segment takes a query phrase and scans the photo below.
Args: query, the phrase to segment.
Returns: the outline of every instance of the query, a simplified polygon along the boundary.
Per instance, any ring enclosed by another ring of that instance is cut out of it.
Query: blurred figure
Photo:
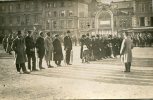
[[[31,72],[31,70],[34,71],[38,71],[36,68],[36,63],[35,50],[35,45],[34,41],[32,37],[32,33],[33,32],[29,31],[28,30],[27,35],[25,39],[26,48],[26,52],[28,60],[28,68]],[[31,67],[31,59],[32,61],[32,70]]]
[[[6,52],[7,44],[7,35],[5,35],[2,41],[3,47]]]
[[[89,63],[89,60],[90,52],[86,45],[84,45],[83,48],[82,59],[82,63]]]
[[[7,39],[7,54],[8,52],[11,56],[12,55],[11,51],[12,51],[11,47],[13,40],[12,34],[11,33]]]
[[[15,52],[15,60],[17,72],[21,73],[20,71],[22,68],[23,73],[27,74],[31,73],[27,71],[25,65],[26,60],[25,45],[24,39],[23,39],[21,31],[18,31],[17,36],[13,41],[11,48],[12,46],[12,50],[16,51]]]
[[[51,33],[49,32],[47,32],[46,35],[44,42],[45,50],[45,58],[48,68],[51,68],[55,66],[51,66],[50,61],[52,61],[52,54],[54,49],[53,45],[53,41],[51,37]]]
[[[44,36],[43,38],[44,35],[42,31],[41,33],[40,31],[39,36],[36,40],[36,47],[39,60],[39,67],[40,69],[44,69],[42,66],[42,61],[45,54],[44,40]]]
[[[125,67],[125,71],[123,72],[130,72],[131,65],[132,59],[132,54],[133,44],[131,39],[127,32],[126,32],[123,34],[124,38],[125,39],[123,39],[120,51],[121,59],[123,63],[124,61]]]
[[[72,47],[72,41],[70,35],[71,34],[70,31],[67,31],[67,33],[65,37],[64,38],[64,49],[66,52],[66,61],[67,65],[73,65],[71,64],[70,63],[70,58]]]
[[[85,42],[86,36],[84,35],[83,34],[80,40],[81,45],[80,56],[81,60],[82,59],[83,51],[83,47],[85,44]]]
[[[59,35],[55,35],[55,40],[53,41],[54,53],[54,59],[55,63],[57,66],[61,66],[61,61],[63,60],[63,56],[61,43],[59,37]]]

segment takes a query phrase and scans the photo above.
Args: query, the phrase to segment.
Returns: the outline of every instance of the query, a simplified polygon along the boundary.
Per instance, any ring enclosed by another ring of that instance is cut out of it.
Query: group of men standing
[[[31,70],[32,71],[38,71],[38,69],[36,67],[36,59],[38,59],[38,63],[39,69],[44,69],[43,64],[42,66],[43,59],[45,56],[46,63],[49,69],[55,67],[51,65],[51,61],[54,60],[56,65],[59,67],[60,65],[61,67],[61,62],[63,59],[63,54],[62,47],[59,35],[55,35],[55,37],[54,38],[50,32],[47,32],[45,38],[44,35],[43,31],[39,32],[39,36],[36,39],[36,41],[33,37],[33,32],[31,31],[27,31],[27,35],[28,36],[24,37],[21,31],[19,31],[17,32],[17,36],[13,41],[11,47],[14,52],[15,50],[15,60],[17,72],[21,73],[21,68],[23,72],[24,73],[29,74]],[[71,34],[70,31],[67,31],[67,33],[65,37],[64,38],[64,49],[66,53],[66,57],[65,57],[67,66],[68,65],[72,65],[70,63],[70,55],[72,48],[72,43],[70,35]],[[26,61],[28,61],[28,67],[29,71],[26,69],[25,64]],[[31,63],[32,61],[32,65]]]
[[[84,50],[83,46],[86,45],[90,52],[90,60],[99,60],[108,58],[112,57],[111,58],[117,57],[115,56],[119,55],[119,51],[121,46],[122,38],[120,38],[116,36],[113,37],[112,35],[102,36],[103,35],[89,36],[89,34],[85,34],[87,35],[82,35],[81,40],[80,38],[81,46],[81,52],[80,57],[82,60],[83,48]]]

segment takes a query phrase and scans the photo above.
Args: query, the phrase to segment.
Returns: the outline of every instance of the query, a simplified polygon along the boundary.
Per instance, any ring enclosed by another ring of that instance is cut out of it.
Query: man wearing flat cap
[[[25,45],[24,39],[23,39],[21,31],[18,31],[17,36],[13,41],[12,46],[11,47],[13,51],[14,49],[15,53],[15,61],[17,72],[21,73],[20,71],[22,68],[23,73],[27,74],[31,73],[27,71],[25,65],[26,60]]]

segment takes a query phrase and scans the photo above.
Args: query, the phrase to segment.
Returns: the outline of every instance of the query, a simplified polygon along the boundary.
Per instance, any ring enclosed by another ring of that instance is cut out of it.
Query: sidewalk
[[[142,57],[136,57],[136,55],[134,59],[136,63],[132,67],[131,73],[126,73],[122,72],[123,68],[122,64],[120,63],[119,59],[108,59],[100,61],[91,62],[90,64],[84,64],[77,62],[70,66],[57,67],[50,69],[46,69],[35,72],[33,72],[29,75],[16,73],[14,62],[13,58],[5,59],[6,58],[0,59],[0,99],[3,100],[41,100],[64,99],[126,99],[148,99],[153,98],[152,92],[153,90],[153,70],[152,63],[147,64],[148,62],[152,62],[152,58]],[[138,54],[140,53],[136,51],[142,51],[135,48],[134,55]],[[147,52],[143,55],[152,55]],[[136,66],[140,64],[142,66]],[[145,50],[150,51],[150,49]],[[76,49],[76,51],[78,50],[80,49]],[[45,61],[44,64],[45,66]]]

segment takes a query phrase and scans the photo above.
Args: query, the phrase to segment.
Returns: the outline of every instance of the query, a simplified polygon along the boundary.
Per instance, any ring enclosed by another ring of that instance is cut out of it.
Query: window
[[[18,3],[16,7],[18,11],[20,8],[21,10],[21,5],[19,4]]]
[[[55,21],[53,21],[53,28],[55,28],[56,30],[57,26],[57,22]]]
[[[49,5],[51,4],[47,3],[46,6],[46,8],[49,8]]]
[[[61,1],[61,7],[64,7],[65,5],[64,1]]]
[[[28,25],[30,24],[30,15],[26,15],[25,18],[25,24]]]
[[[145,4],[142,4],[141,12],[145,12]]]
[[[13,6],[11,4],[9,7],[9,11],[12,12],[13,10]]]
[[[61,27],[61,28],[65,28],[65,21],[63,20],[60,21]]]
[[[73,12],[69,10],[68,12],[68,16],[72,16],[73,14]]]
[[[73,20],[68,20],[68,28],[73,28]]]
[[[150,20],[151,24],[150,22],[150,25],[153,26],[153,17],[151,17]]]
[[[25,4],[25,9],[29,9],[30,7],[29,3],[27,1]]]
[[[34,22],[35,24],[38,23],[38,15],[34,15]]]
[[[152,7],[153,5],[151,4],[149,4],[149,11],[152,12]]]
[[[15,17],[17,18],[17,24],[20,24],[20,16]]]
[[[68,0],[68,4],[67,4],[70,8],[72,5],[72,1],[70,0]]]
[[[46,29],[49,29],[49,21],[50,23],[49,19],[46,23]]]
[[[38,2],[35,2],[34,7],[35,10],[38,10]]]
[[[145,26],[145,18],[144,17],[140,17],[140,26]]]
[[[53,3],[53,7],[55,8],[56,7],[56,3],[54,1]]]
[[[65,10],[61,11],[61,17],[65,17],[65,11],[63,11]]]
[[[9,19],[9,23],[11,26],[12,22],[12,16],[10,16]]]
[[[48,12],[48,17],[51,17],[51,12],[52,11]]]
[[[57,17],[57,13],[58,12],[54,11],[54,17]]]

